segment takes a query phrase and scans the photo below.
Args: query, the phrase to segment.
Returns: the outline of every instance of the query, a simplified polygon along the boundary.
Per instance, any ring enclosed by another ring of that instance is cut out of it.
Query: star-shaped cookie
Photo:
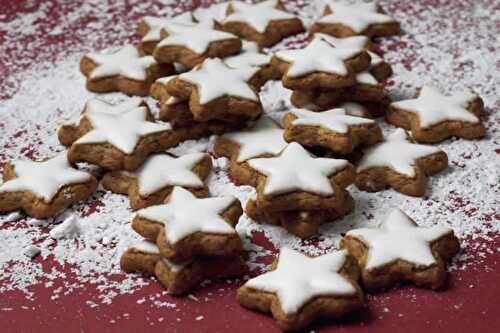
[[[371,291],[385,289],[400,281],[411,281],[418,285],[435,289],[441,287],[445,281],[446,271],[446,261],[451,259],[459,250],[460,245],[451,228],[438,226],[428,227],[420,227],[403,212],[399,209],[393,209],[378,228],[367,228],[355,229],[348,232],[341,242],[341,247],[347,249],[349,253],[357,259],[361,269],[363,283],[364,287]]]
[[[341,38],[334,37],[320,33],[315,33],[313,38],[319,38],[324,40],[339,49],[358,49],[365,50],[369,54],[371,59],[370,66],[364,71],[356,74],[356,80],[357,84],[363,84],[376,85],[388,78],[392,73],[392,69],[390,65],[384,61],[382,57],[370,50],[371,44],[370,40],[364,36],[356,36]]]
[[[171,63],[176,62],[180,63],[188,68],[192,68],[201,63],[208,58],[220,58],[238,53],[241,49],[241,41],[236,35],[226,32],[213,29],[213,22],[202,22],[189,28],[176,31],[171,33],[163,32],[167,36],[158,43],[153,53],[154,58],[161,63]]]
[[[246,162],[250,159],[260,157],[271,157],[276,156],[286,147],[287,143],[283,138],[283,129],[276,124],[270,117],[263,116],[251,127],[245,130],[226,134],[218,138],[214,146],[214,150],[217,155],[228,157],[230,160],[229,168],[233,179],[239,184],[244,184],[256,187],[258,175]]]
[[[267,0],[254,4],[250,4],[239,1],[231,1],[228,6],[227,15],[220,23],[223,30],[233,33],[245,39],[254,41],[261,47],[269,47],[277,43],[287,36],[297,34],[304,31],[304,27],[300,19],[294,15],[284,11],[284,7],[279,0]]]
[[[469,139],[476,139],[481,138],[485,135],[485,130],[479,118],[483,110],[483,101],[479,96],[469,91],[457,92],[450,96],[443,95],[437,88],[430,86],[424,86],[420,91],[417,98],[395,102],[392,103],[386,115],[386,120],[390,123],[396,126],[411,130],[413,138],[419,142],[434,143],[439,142],[453,136]]]
[[[287,247],[281,249],[279,257],[273,264],[272,270],[249,280],[238,290],[237,299],[240,304],[248,308],[271,313],[280,327],[284,330],[301,330],[324,313],[334,317],[343,315],[362,306],[363,294],[356,282],[358,278],[359,272],[353,259],[344,251],[337,251],[317,257],[309,257]],[[342,299],[341,305],[337,300]]]
[[[328,3],[325,9],[325,15],[312,25],[310,29],[311,33],[321,32],[338,37],[346,37],[356,35],[365,35],[369,37],[380,37],[398,34],[400,31],[400,24],[384,12],[380,6],[375,1],[367,2],[351,2],[343,1],[341,2],[332,2]]]
[[[175,187],[164,204],[138,210],[131,226],[142,236],[156,241],[162,255],[168,259],[178,262],[188,260],[195,256],[216,256],[233,255],[239,253],[242,249],[241,241],[234,228],[242,211],[240,202],[235,197],[216,197],[199,199],[190,192],[180,187]]]
[[[316,112],[303,109],[293,109],[283,117],[283,123],[285,128],[284,135],[285,140],[289,142],[297,142],[304,146],[315,147],[321,146],[341,154],[346,154],[350,153],[359,145],[372,145],[382,140],[382,133],[376,122],[370,119],[347,115],[345,109],[334,109],[321,112]]]
[[[292,142],[277,157],[249,159],[247,163],[250,167],[259,173],[257,183],[257,202],[260,207],[270,211],[328,209],[335,209],[344,203],[345,195],[342,189],[349,185],[354,179],[353,167],[345,160],[341,160],[325,158],[315,158],[298,143]]]
[[[126,45],[115,53],[105,54],[90,53],[85,55],[80,62],[80,70],[87,78],[86,86],[88,90],[95,92],[105,92],[120,91],[126,94],[131,95],[145,96],[148,95],[151,84],[160,77],[169,75],[173,73],[173,66],[169,64],[159,65],[152,56],[142,56],[136,47],[132,45]]]
[[[161,204],[171,192],[174,186],[180,186],[189,190],[199,197],[203,197],[208,196],[208,190],[203,182],[208,176],[212,168],[212,164],[210,156],[204,153],[192,153],[176,157],[166,154],[155,154],[148,157],[139,169],[131,172],[121,171],[112,171],[105,174],[102,180],[103,186],[107,189],[117,193],[127,194],[129,196],[130,204],[133,209],[138,209],[154,205]]]
[[[249,84],[248,82],[258,69],[254,67],[234,68],[229,67],[219,59],[206,59],[200,66],[191,71],[178,75],[167,83],[167,90],[170,95],[179,97],[189,99],[189,106],[195,120],[203,122],[213,119],[223,120],[227,121],[228,117],[237,118],[241,120],[253,119],[259,116],[262,111],[260,100],[257,94]]]
[[[196,24],[190,11],[173,17],[157,17],[147,16],[141,19],[138,26],[138,32],[141,37],[140,49],[147,54],[152,54],[158,42],[162,40],[161,32],[162,30],[169,34],[181,31],[189,28]]]
[[[73,164],[77,162],[84,161],[112,170],[118,170],[122,169],[132,171],[138,168],[149,154],[167,149],[177,144],[178,139],[168,123],[159,123],[148,121],[148,111],[146,107],[141,107],[124,112],[114,114],[106,113],[93,113],[85,114],[86,122],[80,122],[80,127],[86,127],[86,130],[80,130],[86,133],[73,143],[68,152],[68,159]]]
[[[431,146],[416,144],[411,141],[405,131],[401,129],[397,129],[386,137],[384,141],[374,146],[367,149],[357,166],[357,174],[355,183],[357,187],[365,191],[374,192],[382,190],[389,186],[402,193],[414,196],[423,196],[425,193],[425,185],[426,175],[431,175],[446,169],[448,162],[447,154],[439,148]]]
[[[141,107],[146,108],[146,120],[153,121],[154,119],[146,103],[141,98],[135,97],[126,100],[117,104],[111,104],[100,99],[94,98],[87,101],[83,110],[77,118],[69,121],[61,126],[58,131],[58,139],[62,145],[69,146],[79,138],[88,132],[90,126],[80,126],[80,123],[88,121],[86,116],[90,114],[96,114],[100,113],[109,114],[120,114],[134,109],[138,112],[145,112]]]
[[[57,214],[73,204],[89,197],[95,190],[97,186],[97,181],[91,174],[72,168],[67,159],[65,151],[53,158],[41,162],[23,161],[8,162],[4,167],[3,179],[4,183],[0,185],[0,212],[5,212],[22,209],[30,216],[41,219]]]
[[[295,89],[310,89],[322,88],[329,89],[355,85],[355,74],[368,68],[370,64],[370,57],[366,51],[358,48],[349,49],[345,48],[341,49],[336,48],[326,41],[320,38],[315,38],[304,48],[300,49],[277,51],[270,62],[283,74],[283,84],[286,88]]]

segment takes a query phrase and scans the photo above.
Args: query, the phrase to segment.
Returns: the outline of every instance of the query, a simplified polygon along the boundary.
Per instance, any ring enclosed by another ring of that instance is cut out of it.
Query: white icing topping
[[[315,33],[313,38],[319,38],[324,40],[331,44],[337,48],[352,49],[356,49],[363,50],[367,48],[370,44],[370,39],[365,36],[353,36],[349,37],[341,38],[334,37],[323,33]]]
[[[158,43],[157,48],[165,46],[183,46],[199,54],[204,53],[212,42],[216,42],[225,40],[239,38],[233,34],[213,29],[213,23],[202,22],[194,26],[174,32]]]
[[[440,152],[442,151],[436,147],[411,143],[408,139],[407,133],[402,129],[397,129],[386,137],[385,141],[368,148],[365,152],[357,167],[358,172],[374,167],[387,167],[392,169],[397,172],[411,177],[415,177],[415,172],[416,160],[423,157]]]
[[[127,78],[135,80],[146,80],[146,69],[156,64],[155,59],[151,56],[141,56],[137,48],[132,45],[126,45],[115,53],[109,54],[97,54],[93,53],[85,55],[98,65],[90,74],[90,79],[95,79],[120,75]]]
[[[282,310],[287,314],[292,314],[296,313],[307,303],[317,297],[326,296],[347,296],[356,294],[356,290],[352,283],[339,273],[343,266],[346,259],[346,251],[337,251],[317,257],[309,257],[289,248],[282,248],[279,257],[276,269],[265,273],[249,280],[245,284],[246,287],[271,293],[275,293],[278,298]]]
[[[334,37],[326,34],[320,33],[315,33],[313,37],[323,39],[337,48],[346,49],[358,49],[367,51],[371,58],[371,65],[375,65],[380,63],[384,60],[379,55],[369,50],[368,51],[369,42],[369,38],[365,36],[353,36],[349,37],[341,38]]]
[[[388,15],[378,12],[377,3],[375,2],[359,2],[355,3],[339,2],[332,2],[329,4],[332,14],[323,17],[317,22],[325,24],[342,24],[352,29],[356,33],[360,33],[372,24],[381,24],[394,22],[394,20]]]
[[[338,106],[346,111],[346,114],[358,117],[366,117],[370,115],[370,114],[366,107],[358,103],[350,102],[346,102],[341,104]]]
[[[291,64],[286,74],[291,77],[296,77],[316,72],[325,72],[345,76],[349,73],[344,61],[357,55],[361,51],[358,49],[341,49],[333,47],[330,43],[318,38],[314,39],[303,49],[287,50],[280,51],[275,53],[278,58]]]
[[[333,109],[321,112],[315,112],[304,109],[292,109],[290,112],[298,118],[292,121],[292,125],[305,125],[320,126],[320,127],[344,134],[348,132],[349,126],[367,124],[373,124],[374,120],[347,115],[345,109]]]
[[[137,251],[150,254],[160,254],[159,249],[157,245],[153,242],[144,239],[138,242],[131,246],[131,248],[136,250]]]
[[[142,99],[137,97],[133,97],[126,100],[118,104],[114,105],[102,100],[94,98],[87,101],[83,112],[77,118],[72,120],[65,123],[67,125],[72,125],[77,126],[79,122],[86,114],[97,113],[119,114],[138,107],[142,104]]]
[[[33,193],[38,197],[43,198],[45,202],[50,202],[62,187],[66,185],[81,183],[88,181],[92,176],[88,173],[71,168],[71,166],[67,160],[66,152],[64,152],[44,162],[22,161],[18,161],[14,162],[14,170],[17,178],[4,182],[0,187],[0,192],[6,192],[29,191]]]
[[[268,25],[273,21],[292,19],[296,16],[276,8],[278,4],[278,0],[268,0],[253,4],[249,4],[239,1],[232,1],[231,6],[233,10],[233,13],[226,17],[221,23],[234,22],[243,22],[254,28],[258,33],[264,33]]]
[[[239,152],[237,158],[237,162],[242,162],[260,155],[267,154],[277,155],[287,146],[287,142],[283,138],[283,130],[271,119],[264,116],[259,119],[252,128],[244,131],[225,134],[223,137],[235,142],[240,146]]]
[[[243,41],[242,51],[239,54],[232,56],[224,58],[223,61],[229,66],[234,68],[249,67],[261,67],[269,64],[272,56],[259,52],[257,44],[253,42]]]
[[[139,108],[131,109],[125,112],[115,114],[101,113],[90,113],[85,115],[92,125],[93,129],[77,140],[74,144],[105,143],[109,143],[126,154],[131,154],[142,136],[158,132],[170,130],[171,126],[167,123],[155,123],[146,120],[147,114],[147,110],[144,106]]]
[[[200,100],[200,104],[205,104],[219,97],[226,96],[234,96],[256,101],[260,101],[257,95],[247,82],[255,73],[259,69],[250,67],[238,68],[230,68],[218,58],[209,58],[204,61],[201,66],[191,71],[179,75],[179,78],[194,84],[198,87],[198,91]]]
[[[193,15],[198,22],[203,22],[210,21],[208,22],[218,21],[222,21],[226,15],[227,7],[229,3],[227,2],[221,2],[223,3],[214,4],[207,8],[197,8],[193,13]]]
[[[203,182],[191,169],[207,155],[203,153],[192,153],[176,158],[166,154],[161,154],[151,155],[137,171],[130,173],[137,178],[139,191],[140,196],[147,196],[159,190],[168,186],[196,187],[195,188],[203,187]]]
[[[366,50],[369,44],[369,39],[365,36],[356,36],[344,38],[338,38],[334,37],[321,33],[317,33],[313,35],[315,39],[321,39],[329,43],[335,47],[339,49],[358,50],[365,50],[370,55],[371,59],[370,67],[366,70],[360,73],[356,74],[356,81],[359,83],[371,85],[376,85],[379,83],[376,79],[370,72],[373,67],[383,62],[383,58],[373,52]]]
[[[86,114],[96,113],[119,114],[123,113],[130,110],[130,109],[134,109],[138,107],[142,104],[142,99],[137,97],[133,97],[126,100],[118,104],[113,105],[102,100],[93,98],[87,101],[84,112]]]
[[[154,206],[139,210],[136,214],[143,218],[164,224],[166,237],[169,243],[173,244],[194,233],[199,232],[221,234],[232,234],[236,233],[235,229],[220,216],[223,212],[231,206],[236,199],[229,196],[223,197],[198,199],[190,192],[180,187],[174,187],[168,202],[162,205]]]
[[[373,52],[367,50],[367,51],[371,58],[371,67],[372,67],[379,64],[383,62],[383,58],[377,54]]]
[[[355,78],[357,83],[365,84],[370,85],[376,85],[379,83],[375,77],[368,71],[363,71],[365,72],[358,73]]]
[[[424,86],[421,90],[419,96],[415,99],[404,100],[392,103],[391,106],[415,113],[419,116],[420,122],[420,127],[427,128],[445,121],[460,121],[472,123],[478,123],[479,119],[471,112],[467,110],[468,104],[478,96],[469,91],[456,93],[451,96],[444,96],[437,88],[430,86]]]
[[[380,267],[398,260],[402,260],[419,265],[428,266],[437,263],[431,251],[430,243],[440,238],[449,233],[452,229],[440,226],[426,227],[420,227],[403,212],[399,209],[393,209],[387,218],[381,224],[378,228],[362,228],[349,231],[347,235],[358,239],[368,246],[368,256],[365,269],[371,269]]]
[[[161,40],[161,29],[165,30],[169,34],[184,30],[194,25],[195,23],[192,16],[190,12],[186,12],[181,14],[174,17],[164,18],[155,17],[147,16],[143,18],[143,20],[149,28],[148,32],[143,36],[142,41],[145,42],[155,42]]]
[[[303,191],[310,192],[322,195],[332,195],[334,192],[332,186],[328,177],[333,174],[343,169],[347,166],[348,162],[344,160],[324,158],[314,158],[298,143],[292,142],[284,149],[279,157],[253,159],[248,161],[249,165],[254,169],[267,176],[267,179],[263,193],[265,195],[277,195],[297,191]]]

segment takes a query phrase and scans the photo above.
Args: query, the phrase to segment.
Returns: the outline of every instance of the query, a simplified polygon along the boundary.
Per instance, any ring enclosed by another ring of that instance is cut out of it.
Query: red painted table
[[[48,274],[53,268],[66,273],[49,286],[43,283],[30,282],[28,289],[34,296],[29,300],[21,290],[6,290],[1,288],[10,282],[0,274],[0,320],[3,332],[53,331],[58,332],[89,331],[132,331],[159,330],[171,332],[227,331],[232,332],[278,331],[271,317],[242,309],[235,301],[235,290],[242,281],[229,281],[210,284],[193,292],[188,298],[174,298],[164,294],[159,284],[150,282],[134,293],[116,295],[110,304],[98,304],[99,284],[89,283],[73,288],[66,296],[63,291],[55,298],[53,289],[78,280],[70,264],[63,267],[49,258],[36,257],[33,261],[40,264]],[[41,64],[51,64],[73,54],[120,44],[128,40],[135,41],[134,31],[138,18],[146,14],[181,12],[207,3],[200,1],[168,1],[164,7],[159,2],[149,3],[109,4],[98,1],[94,3],[82,1],[4,1],[0,1],[0,101],[7,101],[19,91],[22,83],[15,75]],[[455,331],[460,332],[500,332],[500,239],[497,234],[490,234],[491,240],[470,239],[464,254],[472,256],[463,270],[452,271],[446,290],[435,292],[404,286],[383,294],[368,296],[366,306],[358,313],[337,321],[320,321],[310,329],[335,332],[392,331],[423,332]],[[427,27],[434,29],[467,29],[466,18],[472,8],[489,13],[497,9],[497,18],[491,18],[492,34],[498,36],[500,25],[498,18],[499,5],[493,0],[471,5],[476,1],[422,1],[418,6],[395,0],[384,4],[388,12],[399,12],[402,17],[411,17],[417,20],[437,22],[435,16],[445,17],[438,26]],[[491,136],[498,130],[500,102],[497,98],[492,109],[488,110],[488,124],[491,147],[500,155],[499,142]],[[409,37],[382,43],[381,50],[419,49],[419,39]],[[418,52],[407,56],[402,50],[401,64],[410,73],[419,63]],[[472,41],[461,40],[465,43],[476,43],[483,51],[498,52],[498,46],[491,48],[495,41],[487,40],[481,43],[481,35]],[[20,151],[26,157],[36,156],[37,145],[29,144]],[[262,234],[254,234],[253,241],[267,248],[273,248]],[[494,210],[491,214],[480,218],[498,225],[500,218],[498,211]],[[11,148],[8,143],[0,149],[0,162],[5,162]],[[26,224],[0,226],[0,231],[22,230]],[[486,29],[473,20],[467,28],[480,32]],[[467,75],[467,61],[462,61],[455,69]],[[474,251],[479,248],[493,249],[486,255],[478,257]],[[497,59],[496,68],[489,68],[486,75],[498,75],[499,64]],[[122,273],[105,277],[120,282],[123,278]],[[306,6],[307,1],[294,3],[294,9]],[[456,209],[471,209],[466,204],[455,204]],[[4,131],[5,125],[0,112],[0,130]],[[498,186],[489,194],[498,197]],[[0,250],[9,246],[0,240]],[[263,262],[268,263],[272,259],[263,257]],[[436,52],[427,51],[429,56],[435,56]],[[21,132],[19,141],[26,134]],[[479,76],[470,80],[482,80]],[[6,269],[10,263],[0,269]]]

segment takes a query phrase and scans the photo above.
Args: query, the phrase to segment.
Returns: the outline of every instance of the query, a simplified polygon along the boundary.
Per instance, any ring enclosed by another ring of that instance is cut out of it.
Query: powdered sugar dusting
[[[498,27],[488,16],[494,11],[495,2],[453,1],[434,11],[435,1],[412,2],[392,0],[381,2],[382,6],[402,24],[404,35],[380,40],[380,50],[396,72],[386,86],[395,99],[411,97],[419,86],[430,83],[449,93],[467,87],[472,88],[485,100],[487,137],[480,141],[448,140],[438,145],[449,155],[450,168],[441,174],[429,177],[426,198],[412,198],[390,190],[377,193],[360,192],[353,185],[349,189],[356,202],[355,212],[340,221],[322,226],[319,238],[303,241],[290,235],[281,227],[257,225],[244,215],[236,228],[249,252],[248,265],[253,270],[266,270],[272,252],[285,245],[314,254],[326,253],[336,246],[342,234],[354,227],[369,226],[383,219],[391,208],[398,206],[421,225],[450,225],[461,239],[463,250],[452,268],[465,269],[500,251],[499,247],[490,247],[499,235],[500,149],[500,135],[497,128],[500,123],[500,91]],[[25,14],[6,14],[8,19],[2,28],[0,51],[8,56],[0,60],[0,71],[6,79],[0,83],[0,130],[0,165],[12,159],[39,159],[52,156],[65,149],[58,143],[56,132],[59,125],[77,116],[88,98],[95,95],[86,90],[83,76],[78,71],[79,58],[87,51],[119,46],[133,40],[136,21],[143,15],[171,15],[193,7],[192,1],[147,4],[139,2],[130,7],[118,3],[113,5],[100,1],[88,1],[78,4],[69,4],[56,8],[50,2],[18,10]],[[121,295],[133,293],[151,284],[150,279],[124,274],[119,270],[119,258],[126,248],[141,238],[130,228],[132,214],[126,197],[110,193],[101,188],[87,201],[75,206],[61,216],[45,221],[35,221],[17,213],[0,215],[0,292],[21,291],[35,301],[37,296],[30,287],[43,284],[54,300],[91,285],[97,289],[97,297],[83,301],[91,308],[108,304]],[[256,193],[252,187],[234,185],[228,175],[226,158],[214,159],[214,171],[208,180],[212,195],[235,195],[244,203]],[[279,82],[269,82],[262,91],[261,97],[266,113],[278,121],[289,106],[290,91],[283,88]],[[178,155],[199,151],[212,152],[214,138],[187,141],[169,151]],[[300,14],[308,24],[318,13],[318,2],[298,1],[286,4],[288,9]],[[162,294],[147,298],[140,304],[174,311],[179,301]],[[71,237],[51,237],[50,233],[70,217],[77,226],[77,231],[71,232]],[[271,50],[303,45],[306,34],[288,38]],[[98,96],[113,103],[127,98],[121,93],[113,93]],[[43,18],[55,10],[67,14],[49,22]],[[34,247],[40,250],[39,256],[25,256],[25,251]],[[159,111],[154,99],[146,98],[155,115]],[[392,131],[392,127],[379,120],[385,133]],[[222,292],[203,296],[209,299],[222,297]],[[98,168],[83,166],[98,176]],[[204,318],[201,313],[192,318]]]

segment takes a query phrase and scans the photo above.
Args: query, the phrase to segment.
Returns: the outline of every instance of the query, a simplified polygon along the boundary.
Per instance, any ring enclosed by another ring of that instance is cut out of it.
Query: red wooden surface
[[[94,308],[88,306],[85,301],[95,299],[97,292],[92,284],[54,300],[41,283],[29,288],[35,293],[35,301],[27,300],[23,292],[11,291],[0,294],[0,320],[2,332],[21,332],[128,331],[160,330],[170,332],[231,331],[248,332],[278,330],[272,319],[268,316],[242,309],[235,301],[235,291],[241,281],[210,284],[204,288],[194,291],[192,298],[173,298],[163,294],[151,301],[150,297],[162,292],[162,288],[154,282],[133,295],[118,295],[110,305],[100,305]],[[469,264],[465,270],[451,272],[447,290],[436,292],[405,286],[380,295],[368,296],[366,305],[362,311],[342,320],[332,321],[321,321],[310,329],[333,332],[396,331],[417,332],[436,332],[446,330],[452,332],[499,332],[500,326],[500,254],[496,251],[477,264]],[[11,74],[29,67],[34,62],[50,62],[69,52],[76,52],[109,44],[120,45],[132,35],[139,12],[129,12],[131,4],[110,7],[109,15],[104,16],[81,12],[68,30],[58,35],[46,34],[65,20],[65,13],[73,11],[81,5],[81,0],[66,4],[62,2],[37,0],[29,2],[2,0],[0,5],[0,48],[2,55],[0,59],[0,101],[8,99],[15,93],[18,82],[8,79]],[[36,27],[30,36],[23,35],[13,44],[11,39],[6,43],[6,32],[1,30],[1,22],[8,22],[19,15],[37,12],[42,4],[49,7],[47,16],[41,17],[32,22]],[[117,30],[112,32],[90,31],[86,24],[97,19],[117,23]],[[198,6],[201,1],[184,1],[180,4],[172,4],[180,11]],[[159,307],[152,304],[156,300],[177,304],[175,308]],[[487,245],[496,249],[500,247],[500,238],[494,235],[495,240]],[[157,4],[143,10],[140,14],[154,14]],[[65,268],[68,280],[74,279],[69,266]],[[37,40],[37,49],[31,49],[29,44]],[[265,240],[258,236],[255,241],[265,245]],[[86,36],[92,32],[96,37],[89,40]],[[439,10],[441,2],[436,1],[435,10]],[[498,223],[497,216],[492,223]],[[144,302],[136,302],[144,297]]]

